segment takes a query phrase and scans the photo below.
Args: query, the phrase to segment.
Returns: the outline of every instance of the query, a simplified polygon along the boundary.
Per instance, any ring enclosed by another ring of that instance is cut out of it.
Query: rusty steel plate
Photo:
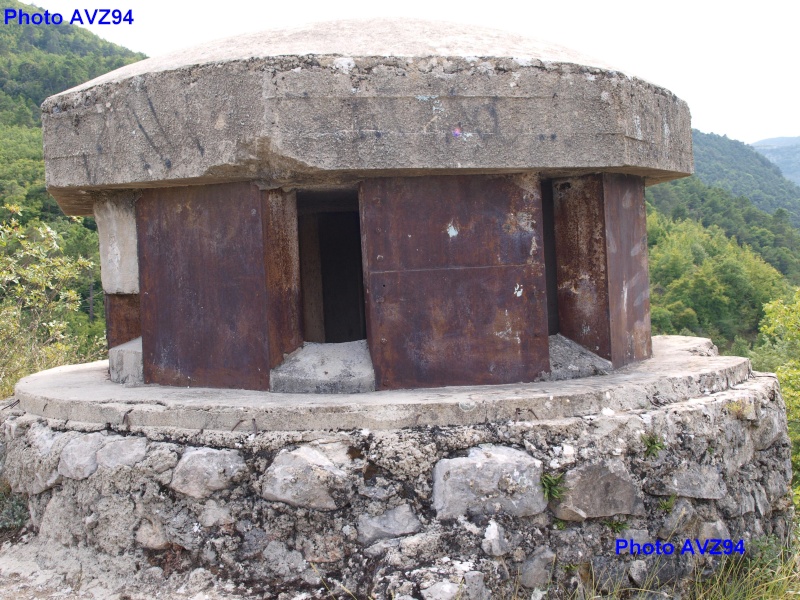
[[[269,386],[269,369],[280,348],[270,353],[270,342],[280,336],[292,337],[274,310],[271,321],[268,301],[271,296],[275,306],[297,287],[285,284],[293,275],[294,250],[284,248],[292,235],[276,236],[269,219],[282,220],[277,229],[293,219],[293,210],[274,206],[254,184],[229,184],[145,190],[136,205],[139,254],[144,373],[146,382],[168,385],[218,387],[267,390]],[[268,275],[266,256],[279,257],[279,266]],[[268,281],[278,289],[268,290]],[[268,244],[278,247],[266,250]]]
[[[372,179],[361,185],[361,212],[367,312],[367,334],[379,389],[456,385],[474,385],[530,381],[549,369],[548,332],[541,216],[541,196],[537,181],[488,176],[434,177]]]
[[[611,359],[614,367],[649,358],[652,354],[650,314],[646,211],[644,199],[644,181],[641,177],[613,174],[605,174],[604,180],[609,296],[609,313],[612,355]]]
[[[140,307],[139,294],[106,294],[104,300],[106,327],[106,335],[109,349],[141,336]]]
[[[609,327],[609,299],[606,257],[605,219],[603,197],[603,180],[601,174],[582,177],[554,180],[553,185],[557,294],[560,333],[602,357],[611,360],[611,345]]]

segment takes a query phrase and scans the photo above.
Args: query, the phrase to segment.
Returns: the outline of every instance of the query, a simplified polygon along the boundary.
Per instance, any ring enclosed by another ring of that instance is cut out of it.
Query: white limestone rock
[[[338,467],[324,454],[318,450],[309,446],[302,446],[292,451],[280,453],[267,470],[263,479],[261,495],[267,500],[282,502],[293,506],[321,510],[333,510],[338,508],[334,492],[347,487],[347,473]]]
[[[96,471],[98,466],[97,457],[97,452],[106,441],[106,437],[101,433],[97,432],[91,434],[83,435],[72,440],[62,450],[58,468],[58,472],[65,477],[77,480],[86,479]]]
[[[246,466],[244,461],[236,450],[218,450],[210,448],[192,448],[186,450],[175,468],[170,485],[173,490],[195,498],[205,498],[209,496],[215,491],[227,488],[230,484],[232,479],[245,470]]]
[[[375,517],[360,515],[358,519],[358,538],[360,543],[366,546],[380,539],[391,538],[417,533],[423,526],[409,505],[404,504]]]
[[[515,516],[528,516],[542,513],[547,505],[540,482],[542,473],[542,463],[525,452],[511,448],[493,445],[487,445],[471,449],[467,457],[440,460],[435,466],[433,476],[433,504],[439,519],[448,519],[469,514],[491,514],[502,512]]]
[[[130,436],[131,437],[122,437],[114,436],[105,443],[97,452],[96,456],[98,465],[109,469],[121,466],[131,467],[144,459],[146,455],[147,447],[147,438]]]

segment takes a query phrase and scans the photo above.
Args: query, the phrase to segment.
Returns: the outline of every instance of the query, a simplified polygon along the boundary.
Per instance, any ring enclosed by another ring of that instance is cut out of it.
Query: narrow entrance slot
[[[301,281],[303,297],[304,339],[310,342],[338,343],[366,339],[366,332],[360,226],[358,208],[358,196],[356,191],[338,191],[334,192],[298,192],[298,229]]]

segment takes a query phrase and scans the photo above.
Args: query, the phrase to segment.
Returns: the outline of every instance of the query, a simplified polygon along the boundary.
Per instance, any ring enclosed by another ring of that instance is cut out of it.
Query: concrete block
[[[375,375],[366,340],[359,340],[354,342],[321,344],[315,343],[308,343],[288,357],[282,364],[270,371],[270,391],[288,393],[357,393],[375,391]]]
[[[101,278],[104,292],[110,294],[139,294],[139,284],[138,257],[135,211],[135,194],[129,190],[119,192],[106,192],[94,203],[93,210],[98,229],[100,249],[101,271]]]
[[[110,349],[109,352],[109,369],[112,382],[130,385],[144,385],[142,347],[142,338],[140,337]]]

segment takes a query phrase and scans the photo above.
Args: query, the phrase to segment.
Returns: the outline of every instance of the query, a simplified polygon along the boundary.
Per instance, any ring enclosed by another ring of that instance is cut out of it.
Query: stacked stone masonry
[[[202,575],[210,581],[225,581],[241,593],[289,599],[304,591],[311,597],[327,597],[326,588],[352,591],[358,598],[488,598],[519,586],[563,597],[579,588],[668,587],[684,583],[710,562],[708,557],[615,556],[616,537],[639,541],[729,538],[750,543],[769,534],[784,539],[792,523],[790,450],[783,402],[774,376],[746,371],[738,380],[709,371],[686,381],[686,397],[652,397],[649,408],[619,412],[608,408],[581,416],[454,426],[426,426],[384,430],[207,432],[164,428],[66,422],[18,412],[4,421],[5,456],[2,475],[16,491],[28,494],[31,514],[39,538],[56,547],[90,547],[99,557],[97,564],[125,565],[143,583],[162,585]],[[542,475],[561,475],[558,498],[547,497]],[[652,451],[654,437],[664,448]]]

